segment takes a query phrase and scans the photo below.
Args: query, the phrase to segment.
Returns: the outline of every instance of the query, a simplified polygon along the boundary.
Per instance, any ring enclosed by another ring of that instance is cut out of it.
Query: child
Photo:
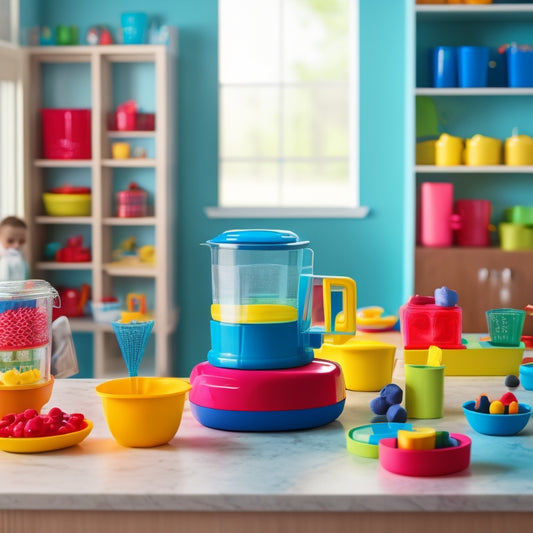
[[[28,267],[22,253],[22,249],[26,241],[27,233],[27,225],[23,220],[14,216],[9,216],[0,221],[0,281],[14,281],[27,279],[28,273]]]

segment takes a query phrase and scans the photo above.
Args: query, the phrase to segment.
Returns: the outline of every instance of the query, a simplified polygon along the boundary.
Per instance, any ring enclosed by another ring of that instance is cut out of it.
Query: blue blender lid
[[[271,250],[291,248],[303,248],[309,246],[309,241],[300,241],[298,235],[293,232],[286,230],[248,229],[242,230],[229,230],[206,242],[212,246],[216,246],[228,248],[241,249]]]

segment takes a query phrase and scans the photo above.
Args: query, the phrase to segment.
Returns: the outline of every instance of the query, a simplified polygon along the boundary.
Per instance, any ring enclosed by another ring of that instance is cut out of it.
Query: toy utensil
[[[128,323],[117,321],[111,323],[116,336],[124,359],[128,370],[129,377],[134,377],[138,376],[138,369],[143,356],[148,339],[154,324],[154,320],[143,322],[132,321]]]

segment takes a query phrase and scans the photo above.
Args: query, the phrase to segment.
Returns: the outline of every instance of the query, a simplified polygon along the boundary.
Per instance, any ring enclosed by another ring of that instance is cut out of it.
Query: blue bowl
[[[480,434],[505,436],[517,434],[526,426],[530,418],[532,409],[530,405],[519,403],[519,412],[516,414],[492,414],[475,411],[475,401],[468,401],[463,404],[463,410],[466,418],[471,427]]]
[[[529,390],[533,390],[533,363],[528,363],[520,365],[519,370],[519,376],[520,382],[524,389]]]

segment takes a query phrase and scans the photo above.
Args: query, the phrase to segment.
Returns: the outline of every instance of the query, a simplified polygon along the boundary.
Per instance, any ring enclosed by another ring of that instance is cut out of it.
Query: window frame
[[[351,15],[353,22],[350,33],[351,59],[354,67],[350,71],[349,85],[352,89],[350,106],[351,110],[349,124],[350,154],[350,180],[352,180],[352,192],[353,196],[351,204],[344,207],[296,207],[276,206],[268,207],[246,206],[233,207],[220,205],[220,200],[217,206],[206,207],[205,212],[208,218],[363,218],[368,214],[369,208],[360,205],[359,141],[359,0],[349,0]],[[218,157],[218,165],[219,173],[217,179],[217,186],[220,180],[220,168],[223,161],[219,150]],[[220,103],[222,90],[224,86],[219,77],[218,84],[218,98]],[[220,105],[219,107],[219,131],[221,118]],[[219,19],[221,6],[219,1]]]

